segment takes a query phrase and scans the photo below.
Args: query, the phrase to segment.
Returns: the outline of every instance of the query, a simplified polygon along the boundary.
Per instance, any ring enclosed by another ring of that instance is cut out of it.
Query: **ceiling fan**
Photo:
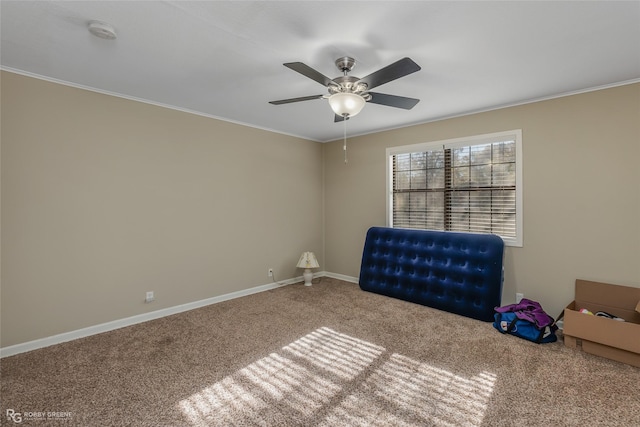
[[[339,70],[343,72],[342,76],[331,79],[301,62],[290,62],[283,65],[325,86],[330,94],[320,95],[314,95],[275,101],[270,101],[270,104],[278,105],[317,99],[328,99],[330,105],[335,114],[335,122],[343,121],[358,114],[367,102],[410,110],[420,101],[418,99],[386,94],[370,91],[371,89],[415,72],[422,68],[413,61],[408,56],[362,78],[348,75],[356,63],[354,58],[346,56],[336,59],[335,64]]]

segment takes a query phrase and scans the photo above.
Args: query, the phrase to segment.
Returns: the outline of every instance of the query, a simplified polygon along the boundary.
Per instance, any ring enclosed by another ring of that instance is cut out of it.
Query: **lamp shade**
[[[329,97],[328,101],[335,114],[342,117],[347,116],[352,117],[358,114],[363,108],[365,104],[365,99],[361,96],[353,93],[343,92],[338,92]]]
[[[297,267],[300,268],[306,268],[304,269],[313,268],[318,268],[319,264],[315,255],[313,252],[304,252],[301,256],[298,262]]]

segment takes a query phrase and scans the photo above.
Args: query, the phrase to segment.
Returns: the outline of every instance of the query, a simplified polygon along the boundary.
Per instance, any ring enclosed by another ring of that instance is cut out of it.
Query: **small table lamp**
[[[311,283],[313,276],[313,274],[310,269],[313,268],[318,268],[319,264],[315,255],[313,252],[304,252],[301,256],[296,267],[301,268],[305,268],[303,275],[305,281],[304,286],[310,286],[313,284]]]

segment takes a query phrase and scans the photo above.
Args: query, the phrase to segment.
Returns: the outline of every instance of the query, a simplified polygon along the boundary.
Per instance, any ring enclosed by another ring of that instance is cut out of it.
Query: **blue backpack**
[[[558,339],[555,333],[558,329],[553,318],[546,313],[538,302],[527,299],[522,299],[519,303],[495,308],[494,322],[493,325],[499,332],[511,334],[536,343],[547,343],[554,342]]]

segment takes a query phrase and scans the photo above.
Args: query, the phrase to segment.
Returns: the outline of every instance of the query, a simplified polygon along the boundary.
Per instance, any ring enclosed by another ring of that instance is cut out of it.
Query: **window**
[[[392,148],[387,149],[388,164],[387,168],[388,200],[387,222],[390,227],[498,234],[509,246],[522,246],[522,144],[521,129],[492,134]]]

